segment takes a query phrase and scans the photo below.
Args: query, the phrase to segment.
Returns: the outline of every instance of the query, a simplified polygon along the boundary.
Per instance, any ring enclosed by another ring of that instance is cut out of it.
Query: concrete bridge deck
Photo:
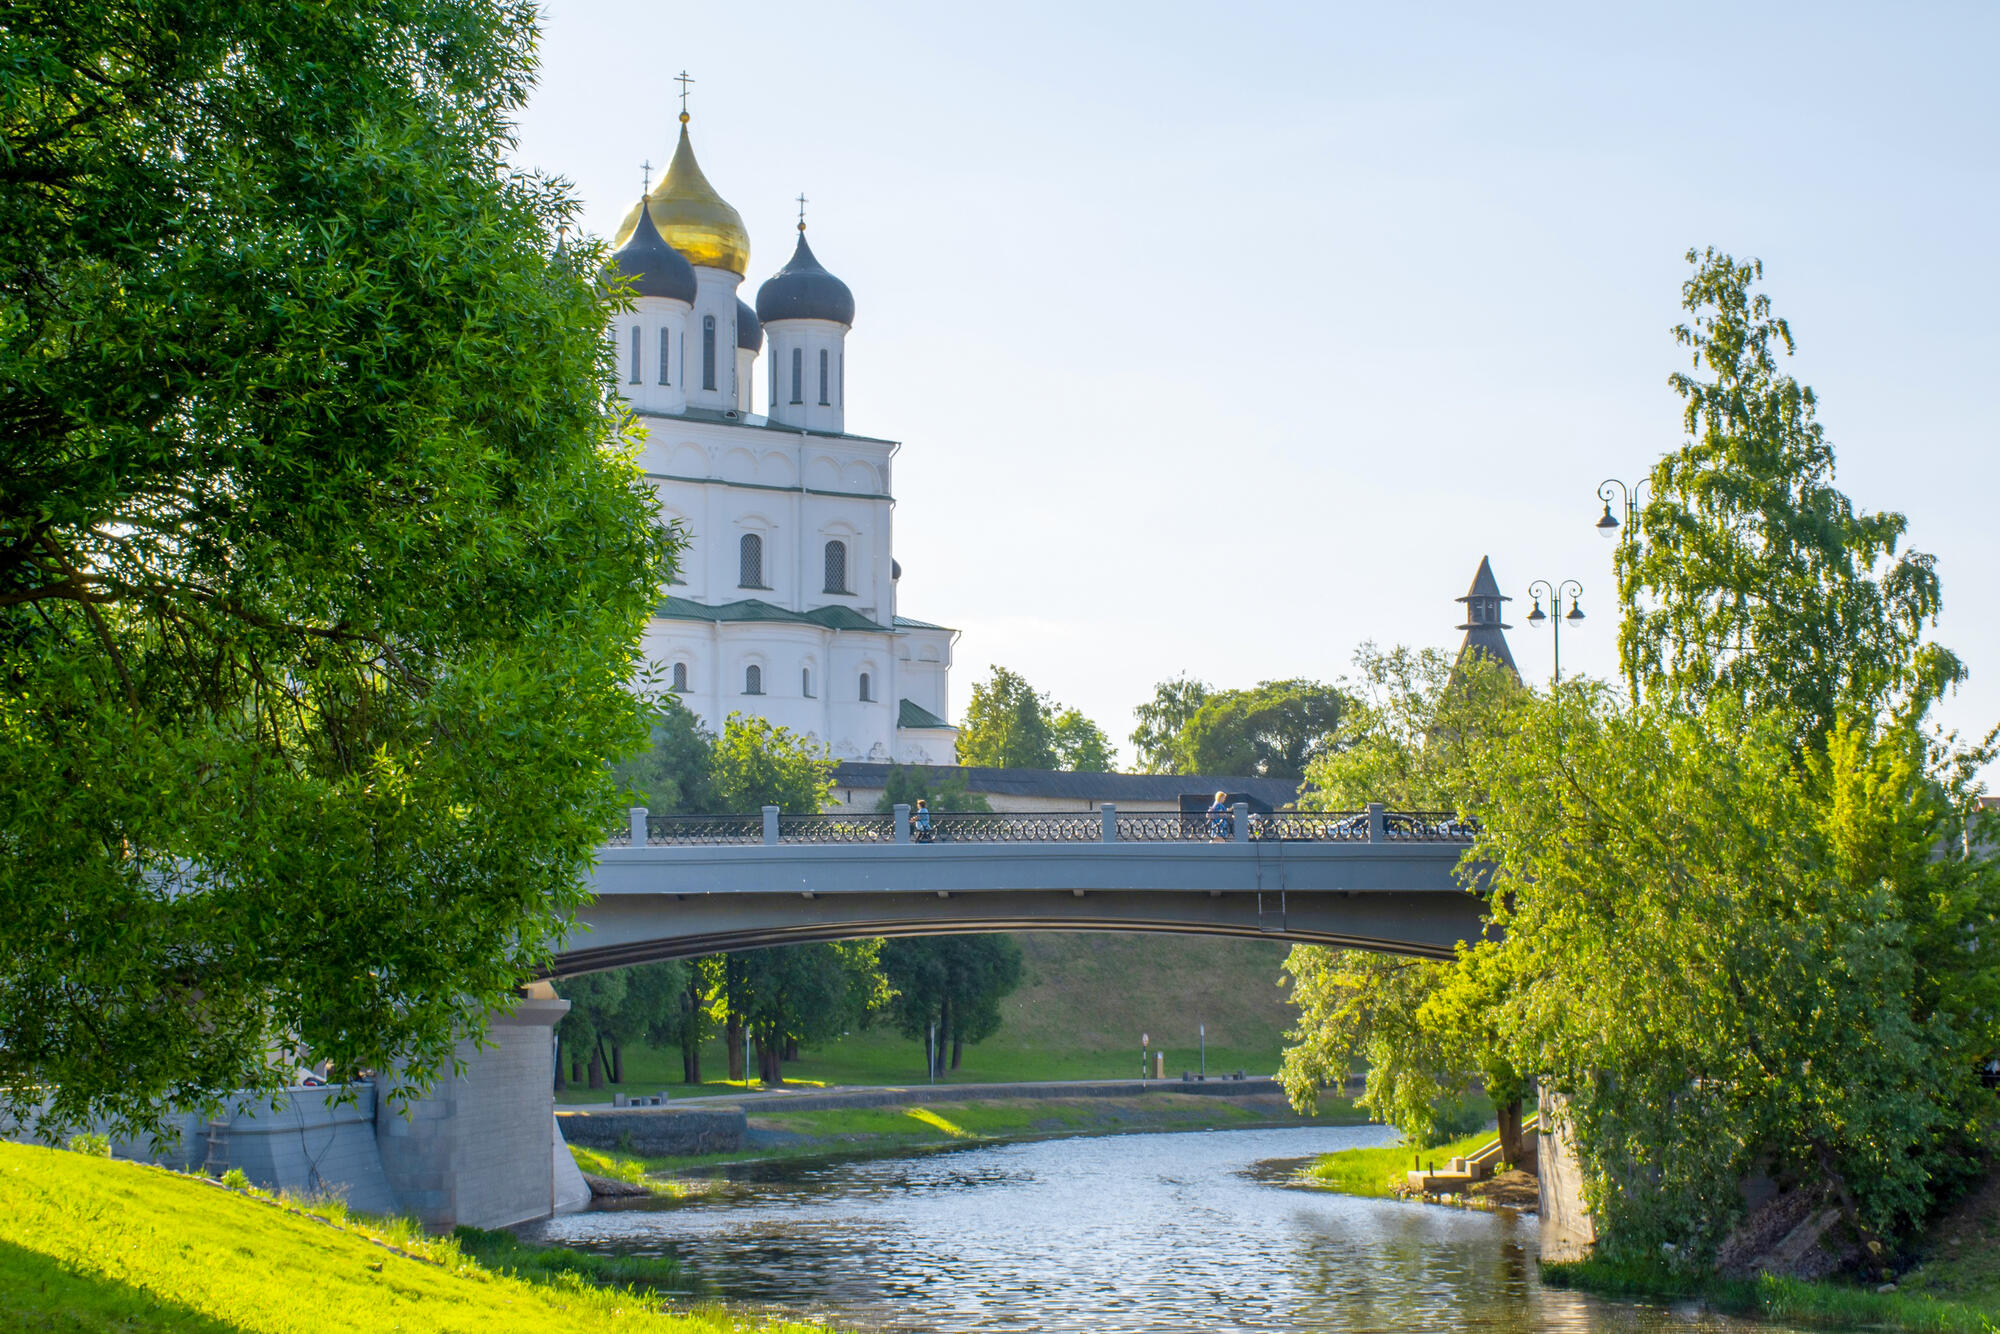
[[[1442,958],[1480,931],[1484,908],[1477,869],[1459,866],[1476,833],[1447,814],[1384,811],[1254,815],[1239,805],[1230,815],[1124,815],[1108,805],[1096,814],[934,816],[928,839],[910,829],[905,807],[885,817],[782,817],[773,808],[753,816],[663,818],[636,809],[621,841],[601,850],[590,902],[550,972],[560,977],[647,961],[772,945],[854,937],[1032,930],[1159,931],[1272,938]]]

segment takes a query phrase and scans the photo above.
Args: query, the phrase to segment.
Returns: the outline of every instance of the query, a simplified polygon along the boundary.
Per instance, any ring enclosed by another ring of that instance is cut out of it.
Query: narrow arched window
[[[824,591],[828,593],[847,593],[851,591],[847,584],[847,548],[843,541],[834,540],[826,542],[824,550]]]
[[[631,328],[630,349],[629,383],[638,384],[641,380],[641,366],[642,334],[639,326],[635,325]]]
[[[792,351],[790,372],[791,382],[790,402],[794,404],[803,403],[803,350],[795,347]]]
[[[688,677],[688,665],[684,662],[675,662],[672,667],[671,690],[680,693],[685,693],[689,690]]]
[[[746,667],[744,691],[745,695],[759,695],[763,694],[761,667],[753,664]]]
[[[873,702],[870,673],[864,672],[859,675],[859,699],[864,702]]]
[[[767,398],[767,410],[778,401],[778,369],[774,355],[769,366],[769,392]]]
[[[714,390],[716,386],[716,322],[713,315],[703,316],[702,349],[702,377],[704,390]]]
[[[671,384],[669,373],[671,362],[671,330],[663,326],[659,332],[659,384],[667,385]]]
[[[844,405],[844,355],[836,356],[837,400]]]
[[[802,695],[806,698],[813,698],[812,672],[810,667],[803,667],[802,672]]]
[[[818,367],[819,405],[830,405],[829,394],[830,383],[829,370],[829,350],[821,349],[818,356]]]
[[[739,543],[739,586],[745,588],[765,588],[763,576],[763,542],[757,533],[744,534]]]

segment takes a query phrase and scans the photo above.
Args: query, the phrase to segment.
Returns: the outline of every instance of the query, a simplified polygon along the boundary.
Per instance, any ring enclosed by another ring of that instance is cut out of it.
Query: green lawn
[[[747,1322],[714,1312],[662,1313],[655,1298],[629,1289],[599,1287],[592,1279],[643,1282],[658,1275],[657,1266],[528,1249],[503,1234],[469,1233],[460,1238],[429,1239],[407,1221],[349,1219],[337,1205],[319,1205],[305,1213],[297,1205],[155,1168],[46,1148],[0,1143],[0,1329],[65,1334],[154,1330],[185,1334],[317,1334],[325,1330],[400,1331],[404,1334],[536,1334],[638,1330],[674,1334],[713,1334],[727,1330],[806,1331],[817,1326]]]
[[[1470,1154],[1494,1139],[1495,1131],[1490,1128],[1430,1149],[1416,1151],[1404,1146],[1348,1149],[1320,1156],[1302,1175],[1310,1183],[1346,1194],[1385,1197],[1393,1194],[1395,1185],[1404,1180],[1404,1174],[1417,1166],[1419,1159],[1424,1167],[1444,1164],[1452,1157]]]

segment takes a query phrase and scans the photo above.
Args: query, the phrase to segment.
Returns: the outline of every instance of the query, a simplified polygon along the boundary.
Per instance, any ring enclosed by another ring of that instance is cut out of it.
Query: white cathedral
[[[748,269],[750,243],[740,216],[709,184],[695,160],[683,110],[679,142],[667,175],[628,213],[615,238],[614,264],[637,293],[632,311],[614,317],[623,393],[648,433],[641,463],[657,491],[662,522],[679,522],[690,539],[677,574],[644,635],[644,651],[689,708],[713,731],[733,712],[762,716],[823,743],[835,759],[954,764],[956,731],[945,721],[954,630],[897,614],[898,565],[892,551],[892,441],[847,433],[844,416],[845,339],[854,318],[850,289],[820,265],[805,241],[803,218],[794,255],[758,289],[755,310],[736,295]],[[768,339],[765,412],[753,411],[757,360]]]

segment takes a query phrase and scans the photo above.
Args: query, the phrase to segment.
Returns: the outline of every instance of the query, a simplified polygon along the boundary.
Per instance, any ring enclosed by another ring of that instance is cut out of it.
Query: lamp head
[[[1604,511],[1602,516],[1595,525],[1601,536],[1608,540],[1614,538],[1620,525],[1618,520],[1612,513],[1610,504],[1607,499],[1604,506]]]
[[[1573,625],[1584,620],[1585,616],[1580,609],[1577,598],[1573,597],[1571,610],[1565,615],[1565,620]]]
[[[1528,624],[1535,629],[1540,629],[1549,618],[1540,606],[1537,598],[1530,613],[1526,619]]]

